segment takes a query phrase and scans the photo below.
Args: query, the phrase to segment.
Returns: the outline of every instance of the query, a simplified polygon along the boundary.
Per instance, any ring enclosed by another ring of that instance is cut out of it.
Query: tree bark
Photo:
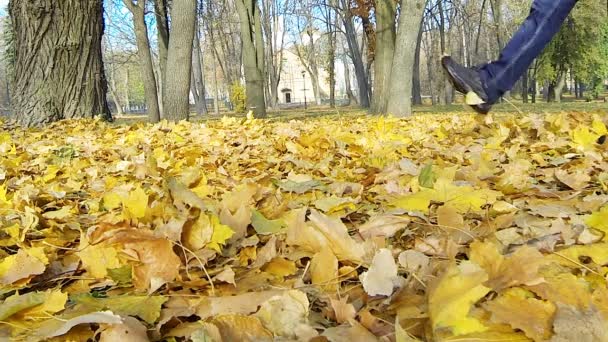
[[[423,33],[423,21],[421,16],[417,39],[416,43],[414,61],[414,66],[412,78],[412,97],[414,105],[422,105],[421,83],[420,76],[420,61],[421,49]]]
[[[342,20],[343,20],[345,30],[345,34],[350,54],[355,71],[355,76],[357,80],[357,84],[359,100],[359,105],[363,108],[370,108],[370,102],[368,80],[361,52],[359,43],[357,39],[357,34],[354,25],[352,16],[348,10],[343,16]]]
[[[134,28],[136,37],[137,50],[144,83],[144,90],[147,109],[148,121],[152,123],[160,122],[160,115],[158,91],[150,47],[148,35],[147,26],[145,19],[145,1],[134,3],[130,0],[122,0],[131,13],[133,17]]]
[[[392,64],[392,70],[389,75],[390,80],[389,87],[386,91],[388,98],[387,113],[400,117],[404,117],[412,114],[411,102],[412,86],[412,77],[416,52],[417,39],[419,34],[422,17],[425,4],[425,0],[402,0],[398,31],[395,46],[395,52]]]
[[[157,28],[157,33],[159,49],[159,61],[161,73],[161,80],[160,84],[162,85],[166,78],[166,71],[167,59],[169,44],[168,8],[167,4],[167,0],[154,0],[155,15]]]
[[[189,89],[191,80],[192,58],[192,52],[196,14],[196,0],[174,0],[171,14],[172,22],[172,27],[169,42],[169,47],[167,59],[166,78],[163,88],[163,107],[166,119],[174,121],[185,120],[189,119]]]
[[[566,83],[566,74],[567,73],[564,72],[560,73],[553,89],[554,95],[553,93],[553,97],[556,103],[560,103],[561,101],[563,90]]]
[[[387,112],[389,93],[390,74],[392,70],[393,57],[395,52],[395,45],[396,33],[395,29],[396,19],[396,3],[392,0],[378,0],[376,3],[376,51],[374,61],[374,85],[373,89],[374,93],[372,107],[372,113],[378,114]],[[409,78],[412,78],[410,73]]]
[[[107,87],[104,71],[101,41],[104,30],[103,11],[103,1],[99,0],[82,1],[78,0],[41,0],[33,2],[29,0],[11,0],[8,5],[15,36],[15,79],[13,99],[13,106],[16,122],[27,127],[44,125],[58,120],[76,118],[90,118],[98,114],[108,120],[112,119],[106,99]]]
[[[523,103],[528,103],[529,101],[528,97],[529,95],[529,90],[528,92],[529,86],[528,81],[529,83],[529,78],[528,71],[526,71],[522,77],[522,99]]]
[[[258,7],[257,0],[236,0],[237,11],[240,19],[242,48],[243,53],[242,57],[245,71],[246,89],[246,101],[248,109],[252,110],[256,117],[266,117],[266,109],[264,83],[264,58],[263,35],[260,17],[260,11]]]

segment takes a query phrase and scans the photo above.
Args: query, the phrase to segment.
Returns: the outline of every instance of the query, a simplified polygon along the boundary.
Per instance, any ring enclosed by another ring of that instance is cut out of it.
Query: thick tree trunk
[[[152,123],[160,122],[160,114],[158,92],[152,57],[145,18],[145,1],[134,3],[130,0],[122,0],[132,14],[133,18],[139,61],[144,83],[144,90],[147,109],[148,121]]]
[[[401,5],[401,12],[399,22],[399,30],[396,38],[394,59],[392,63],[392,70],[389,75],[390,78],[389,87],[385,92],[388,96],[387,113],[402,117],[412,115],[411,101],[413,73],[417,42],[417,38],[419,34],[421,21],[425,4],[425,0],[402,0]]]
[[[173,0],[171,16],[172,20],[166,71],[166,78],[163,88],[163,105],[165,119],[176,121],[189,119],[189,90],[191,79],[192,57],[192,52],[196,14],[196,0]]]
[[[353,19],[350,13],[346,13],[343,20],[347,42],[355,71],[355,76],[357,80],[357,84],[359,100],[359,105],[363,108],[370,108],[370,99],[369,95],[370,91],[368,85],[368,80],[365,68],[361,54],[360,46],[357,40],[357,34],[354,26]]]
[[[33,2],[29,0],[11,0],[9,4],[9,11],[13,26],[15,43],[15,79],[13,101],[15,119],[23,126],[39,126],[63,119],[80,118],[90,118],[96,115],[100,115],[108,120],[112,119],[106,99],[107,86],[103,66],[101,41],[104,29],[102,0],[83,1],[79,0],[41,0]]]
[[[422,105],[421,83],[420,76],[420,61],[421,49],[423,33],[423,22],[421,18],[416,42],[414,61],[414,66],[412,78],[412,96],[414,105]]]
[[[253,111],[256,117],[266,117],[266,109],[264,83],[264,58],[263,35],[260,18],[260,12],[257,4],[257,0],[235,0],[240,22],[243,57],[243,63],[245,72],[247,105],[248,109]]]
[[[393,58],[395,51],[395,45],[396,33],[395,29],[396,13],[396,5],[394,0],[378,0],[376,3],[376,51],[374,62],[374,79],[372,112],[376,114],[386,113],[389,96],[389,90],[390,76],[392,69]]]
[[[213,77],[214,97],[214,113],[219,116],[220,112],[219,103],[219,91],[217,75],[216,62],[215,56],[212,56],[213,70]]]

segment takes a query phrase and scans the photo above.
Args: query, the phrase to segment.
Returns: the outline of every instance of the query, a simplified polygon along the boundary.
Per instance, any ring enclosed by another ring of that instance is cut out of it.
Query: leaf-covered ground
[[[518,116],[478,117],[463,115],[423,116],[405,120],[347,115],[286,122],[227,118],[209,123],[114,126],[92,121],[61,122],[43,130],[0,130],[0,340],[103,341],[518,341],[608,341],[608,172],[605,112]]]

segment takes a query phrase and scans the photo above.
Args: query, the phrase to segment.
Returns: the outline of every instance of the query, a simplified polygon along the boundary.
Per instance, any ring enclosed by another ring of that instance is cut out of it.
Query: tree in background
[[[240,21],[240,27],[243,56],[243,64],[245,72],[246,90],[246,99],[248,109],[253,111],[256,117],[266,117],[265,88],[265,59],[264,44],[260,12],[258,5],[257,0],[236,0],[236,6]]]
[[[580,1],[558,34],[552,41],[539,58],[539,80],[546,82],[547,100],[560,102],[569,72],[575,78],[593,87],[595,83],[601,83],[597,80],[605,77],[608,64],[605,53],[605,46],[602,42],[604,38],[607,19],[605,15],[598,14],[604,11],[606,4],[604,0]]]
[[[15,119],[24,126],[37,126],[68,118],[90,118],[98,114],[110,121],[111,116],[106,100],[107,88],[103,65],[101,41],[104,29],[102,0],[64,0],[60,1],[44,0],[34,2],[27,0],[10,0],[9,11],[14,31],[15,57],[13,107]]]
[[[165,118],[176,121],[189,119],[189,96],[192,67],[192,56],[196,14],[196,0],[173,0],[171,12],[171,27],[166,69],[166,79],[163,85],[163,106]]]
[[[154,123],[159,122],[161,117],[160,113],[158,93],[156,76],[155,76],[152,56],[145,14],[148,2],[145,0],[122,0],[132,15],[140,66],[144,81],[144,89],[146,101],[147,113],[149,122]]]

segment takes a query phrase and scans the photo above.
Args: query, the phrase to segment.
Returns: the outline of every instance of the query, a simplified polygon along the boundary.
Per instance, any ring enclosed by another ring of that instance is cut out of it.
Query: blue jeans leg
[[[578,0],[534,0],[530,14],[502,51],[498,60],[489,63],[480,67],[480,75],[488,97],[488,102],[492,104],[498,101],[502,95],[511,89],[527,70],[534,60],[541,53],[551,40],[559,31],[561,26],[575,5]]]

